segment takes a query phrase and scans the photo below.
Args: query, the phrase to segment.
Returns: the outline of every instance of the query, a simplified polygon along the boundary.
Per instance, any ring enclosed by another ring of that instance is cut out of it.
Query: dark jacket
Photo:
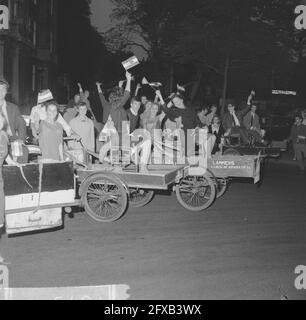
[[[211,124],[209,127],[209,133],[211,134],[215,134],[216,138],[216,141],[212,152],[213,154],[217,152],[218,150],[219,152],[219,146],[221,142],[221,138],[224,136],[225,132],[222,125],[220,125],[219,131],[216,135],[213,131],[212,126]]]
[[[227,131],[235,126],[231,115],[228,111],[224,116],[223,119],[222,124],[225,131]],[[240,126],[243,127],[243,119],[246,114],[250,111],[250,105],[247,105],[243,110],[237,111],[235,113],[240,123]]]
[[[119,134],[122,132],[122,122],[124,121],[128,121],[128,118],[126,110],[124,109],[124,105],[126,104],[130,97],[130,92],[126,91],[125,91],[123,96],[119,102],[115,104],[112,104],[106,100],[103,94],[104,93],[99,93],[100,100],[103,108],[103,121],[104,125],[107,121],[110,114],[111,116],[113,121],[116,129]]]
[[[140,119],[139,115],[135,116],[131,111],[129,108],[127,111],[126,109],[127,116],[130,123],[130,133],[132,133],[137,129],[139,128],[139,119]]]
[[[197,117],[196,113],[193,108],[180,109],[176,108],[171,108],[169,109],[166,104],[162,106],[162,108],[164,112],[171,121],[176,121],[174,120],[180,117],[181,117],[182,121],[183,129],[185,133],[189,130],[195,129],[197,126]]]
[[[301,124],[302,125],[298,125],[300,126],[295,125],[292,127],[291,132],[289,139],[294,144],[301,143],[306,144],[306,140],[300,140],[299,141],[298,136],[302,136],[306,137],[306,126]]]
[[[6,102],[7,106],[7,112],[9,125],[11,129],[13,136],[9,138],[11,142],[17,140],[21,140],[25,142],[27,136],[26,125],[24,118],[22,117],[18,107],[10,102]]]
[[[243,121],[244,127],[248,130],[250,130],[251,127],[255,128],[258,131],[262,130],[261,129],[260,120],[258,115],[256,114],[255,113],[253,120],[253,124],[252,121],[252,113],[250,112],[248,112],[244,118]]]

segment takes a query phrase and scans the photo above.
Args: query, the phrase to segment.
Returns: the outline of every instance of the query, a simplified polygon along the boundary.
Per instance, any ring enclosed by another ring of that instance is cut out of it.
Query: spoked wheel
[[[115,176],[98,173],[95,175],[88,178],[84,183],[82,199],[86,213],[96,221],[101,222],[113,222],[117,220],[122,217],[126,210],[128,201],[127,191],[126,191],[121,180]]]
[[[180,204],[185,208],[190,211],[197,212],[202,211],[210,207],[214,201],[216,197],[216,186],[214,181],[210,177],[205,175],[206,176],[189,176],[183,179],[180,184],[176,186],[176,192],[177,198]]]
[[[141,189],[130,189],[129,203],[131,207],[136,208],[140,208],[145,206],[153,199],[154,195],[154,191],[147,190]]]
[[[228,180],[224,178],[217,178],[215,179],[216,191],[216,197],[217,199],[222,197],[226,192],[228,188]]]

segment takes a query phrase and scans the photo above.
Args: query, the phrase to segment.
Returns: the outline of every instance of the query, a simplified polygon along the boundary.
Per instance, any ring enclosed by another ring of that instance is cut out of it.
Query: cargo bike
[[[261,156],[231,156],[221,155],[205,156],[205,165],[176,164],[166,165],[153,164],[148,166],[146,172],[141,172],[138,165],[130,162],[131,150],[122,148],[111,148],[111,164],[89,164],[87,160],[89,155],[93,157],[98,155],[88,153],[84,149],[82,161],[75,155],[71,154],[70,161],[58,163],[32,163],[21,167],[3,166],[6,201],[6,233],[15,234],[57,228],[63,225],[62,208],[69,212],[71,207],[78,206],[83,207],[88,215],[97,222],[114,222],[121,218],[129,207],[141,208],[150,203],[156,192],[170,190],[175,192],[179,203],[186,209],[193,212],[202,212],[213,204],[216,199],[220,197],[226,192],[229,179],[234,177],[254,179],[255,184],[260,180]]]

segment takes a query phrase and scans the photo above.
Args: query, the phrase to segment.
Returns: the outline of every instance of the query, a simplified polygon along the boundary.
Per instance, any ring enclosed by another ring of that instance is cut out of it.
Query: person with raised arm
[[[131,95],[131,85],[132,77],[130,73],[126,71],[126,86],[124,91],[119,87],[115,87],[112,91],[109,97],[109,101],[107,101],[104,95],[102,90],[101,83],[98,82],[96,83],[100,100],[102,105],[103,111],[103,123],[106,124],[110,116],[118,133],[122,133],[122,121],[126,121],[128,120],[126,112],[124,108],[125,105],[128,101]]]
[[[231,135],[235,134],[239,135],[241,139],[243,144],[249,144],[250,142],[248,136],[247,130],[246,129],[243,125],[243,119],[246,114],[250,111],[252,103],[252,100],[255,95],[255,91],[252,91],[247,101],[247,103],[246,107],[239,111],[237,111],[235,105],[229,104],[228,107],[228,112],[224,115],[222,123],[223,127],[225,131],[225,137],[231,136]]]
[[[103,94],[100,83],[97,83],[98,91],[103,109],[103,118],[105,125],[104,129],[102,130],[102,134],[111,138],[101,147],[99,155],[99,161],[102,163],[108,161],[107,155],[112,146],[119,147],[122,145],[123,136],[122,135],[127,133],[122,131],[124,123],[129,123],[129,130],[132,134],[136,132],[138,128],[139,116],[139,111],[141,104],[139,98],[135,97],[131,98],[130,107],[127,111],[124,107],[130,97],[132,76],[129,72],[126,72],[126,85],[124,93],[118,86],[110,93],[109,101],[106,100]],[[133,153],[137,156],[141,153],[140,164],[140,170],[143,172],[147,171],[146,167],[147,167],[150,157],[151,145],[151,140],[145,137],[144,140],[131,148]],[[114,132],[119,135],[119,141],[116,141]]]

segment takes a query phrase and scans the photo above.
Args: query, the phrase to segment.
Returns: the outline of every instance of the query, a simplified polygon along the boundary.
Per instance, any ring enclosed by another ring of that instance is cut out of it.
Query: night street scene
[[[128,319],[167,316],[204,317],[204,307],[196,301],[247,300],[306,300],[306,0],[17,0],[0,0],[0,300],[91,300],[114,301],[100,310],[101,316],[124,316]],[[145,307],[132,302],[138,300],[152,302]],[[115,301],[124,301],[125,308],[116,305]],[[165,301],[156,306],[153,301]]]

